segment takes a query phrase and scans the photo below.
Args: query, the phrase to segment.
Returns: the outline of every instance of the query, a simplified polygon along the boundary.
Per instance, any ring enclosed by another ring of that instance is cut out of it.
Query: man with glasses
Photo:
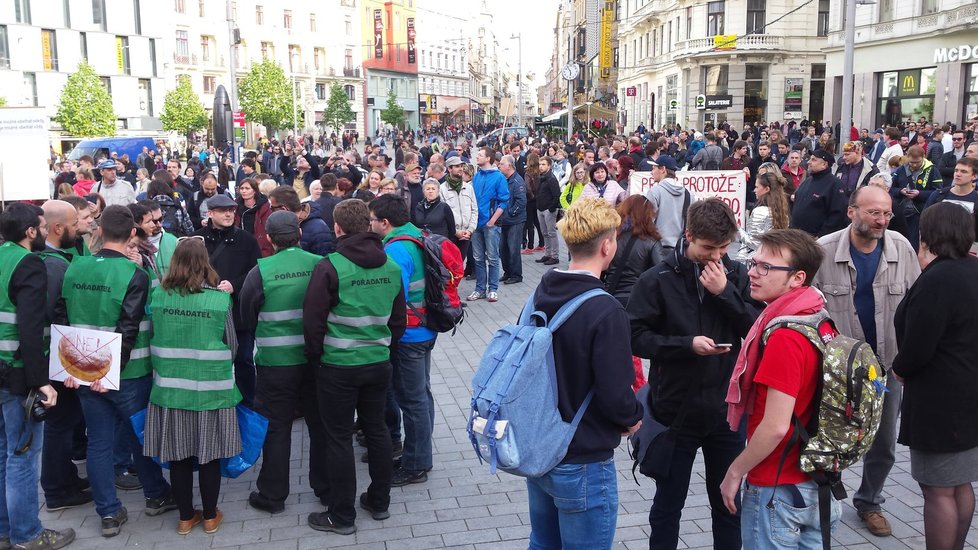
[[[863,147],[860,141],[852,141],[844,144],[843,149],[842,160],[835,172],[836,176],[841,180],[847,196],[851,195],[856,188],[867,185],[870,179],[879,172],[875,165],[863,156]]]
[[[846,194],[839,179],[832,174],[831,167],[835,160],[831,152],[819,148],[810,157],[808,167],[809,175],[793,194],[793,204],[790,226],[804,231],[816,237],[828,234],[841,228],[845,225]]]
[[[849,227],[824,236],[818,242],[826,252],[812,285],[822,291],[826,301],[825,307],[841,333],[866,340],[877,355],[883,367],[889,369],[898,349],[894,325],[895,310],[920,273],[916,255],[908,240],[898,233],[887,229],[893,216],[892,201],[884,189],[875,186],[859,187],[851,196],[848,208]],[[883,486],[894,463],[898,419],[903,388],[895,376],[889,376],[886,381],[889,391],[885,396],[881,423],[875,440],[863,460],[863,476],[859,489],[853,497],[853,504],[869,531],[876,536],[890,536],[891,528],[881,510]],[[978,160],[966,164],[970,185],[974,188],[973,166],[978,166]]]
[[[952,148],[943,153],[938,164],[939,169],[942,179],[952,180],[957,161],[966,155],[966,147],[965,132],[961,130],[957,130],[952,133]]]
[[[145,208],[149,212],[137,223],[146,235],[142,241],[145,251],[151,258],[160,280],[167,274],[171,259],[177,244],[177,237],[165,231],[162,224],[163,220],[162,208],[155,200],[144,200],[137,203]]]
[[[751,299],[746,267],[725,255],[738,230],[736,218],[731,208],[719,199],[713,198],[690,204],[686,228],[674,251],[666,255],[662,263],[644,273],[636,283],[626,309],[630,320],[632,354],[645,358],[654,358],[650,381],[649,407],[657,420],[671,428],[649,461],[657,487],[650,514],[650,550],[675,550],[679,543],[680,522],[690,483],[693,464],[699,449],[703,449],[706,472],[706,490],[711,508],[714,549],[739,549],[741,542],[740,520],[736,511],[723,507],[718,482],[744,446],[743,436],[723,423],[727,408],[723,398],[743,340],[758,314],[760,304]]]
[[[931,194],[943,187],[943,179],[938,170],[925,156],[923,148],[915,145],[908,149],[906,163],[891,173],[893,184],[890,190],[891,196],[899,203],[898,208],[903,208],[903,212],[907,220],[909,239],[916,251],[919,238],[919,224],[920,214],[929,199]]]
[[[208,252],[210,262],[221,279],[217,289],[231,294],[235,330],[238,343],[237,352],[234,359],[235,379],[243,398],[242,403],[249,407],[253,407],[256,379],[254,357],[255,337],[254,330],[244,328],[240,312],[239,293],[250,270],[256,266],[261,253],[257,240],[249,233],[235,226],[234,221],[237,203],[226,194],[216,194],[206,201],[208,222],[205,226],[195,232],[193,236],[203,238]]]

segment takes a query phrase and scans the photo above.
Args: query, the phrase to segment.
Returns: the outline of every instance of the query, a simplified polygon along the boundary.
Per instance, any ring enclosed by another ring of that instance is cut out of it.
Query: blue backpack
[[[553,334],[585,301],[597,296],[610,296],[602,289],[594,289],[578,296],[561,307],[550,321],[544,312],[535,310],[532,294],[523,310],[518,324],[505,326],[498,330],[488,345],[472,382],[473,394],[467,430],[471,442],[480,462],[489,461],[490,473],[495,474],[497,469],[523,477],[538,477],[547,473],[563,460],[579,424],[593,397],[593,388],[587,395],[571,422],[564,422],[558,409],[557,382],[552,346]]]

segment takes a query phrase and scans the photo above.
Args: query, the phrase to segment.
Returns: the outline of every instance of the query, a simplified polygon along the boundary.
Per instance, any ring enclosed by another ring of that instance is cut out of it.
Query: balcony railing
[[[776,50],[783,49],[783,37],[775,35],[749,35],[737,38],[736,42],[723,45],[721,49],[715,49],[714,37],[685,40],[677,43],[671,52],[664,54],[672,58],[714,53],[722,53],[726,51],[753,51]]]
[[[196,54],[191,55],[181,54],[174,52],[174,61],[176,64],[187,65],[197,65],[198,62]]]
[[[939,32],[946,33],[957,27],[972,27],[978,23],[978,4],[973,3],[950,10],[929,14],[900,19],[856,26],[860,31],[857,35],[857,44],[906,36],[916,36]],[[831,32],[829,36],[829,47],[844,47],[844,34],[840,28]]]
[[[348,77],[353,77],[360,78],[360,67],[343,67],[343,76]]]

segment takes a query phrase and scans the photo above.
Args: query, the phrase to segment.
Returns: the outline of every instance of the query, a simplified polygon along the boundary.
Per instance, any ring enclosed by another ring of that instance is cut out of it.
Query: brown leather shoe
[[[871,511],[859,513],[860,518],[862,519],[867,528],[874,536],[881,537],[891,536],[892,532],[891,527],[888,521],[881,511],[875,510],[877,511]]]
[[[194,515],[191,520],[179,520],[177,528],[177,533],[180,535],[186,535],[190,533],[193,528],[203,520],[201,510],[195,510]]]
[[[215,517],[211,519],[203,519],[203,529],[206,534],[212,534],[217,532],[223,519],[223,513],[218,509]]]

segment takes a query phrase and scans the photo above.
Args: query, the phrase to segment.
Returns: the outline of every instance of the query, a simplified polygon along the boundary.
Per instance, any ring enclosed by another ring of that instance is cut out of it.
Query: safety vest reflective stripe
[[[152,326],[152,325],[151,321],[147,320],[142,320],[139,325],[139,331],[143,332],[151,330]]]
[[[154,381],[155,385],[161,388],[169,388],[194,391],[220,391],[229,390],[234,387],[234,379],[211,381],[198,381],[180,378],[163,377],[154,371]]]
[[[0,312],[0,323],[16,323],[16,314],[9,312]]]
[[[324,339],[324,345],[342,349],[347,349],[371,346],[389,346],[391,342],[391,338],[389,337],[371,340],[344,339],[327,336]]]
[[[304,336],[278,336],[276,337],[260,337],[256,338],[256,345],[263,347],[271,347],[293,345],[304,345]]]
[[[303,312],[300,308],[295,310],[260,312],[258,316],[258,320],[267,322],[297,320],[302,318]]]
[[[157,288],[160,284],[160,280],[157,278],[153,277],[151,281],[151,288],[153,289]]]
[[[151,352],[153,356],[165,359],[180,359],[213,361],[228,360],[232,360],[232,355],[230,350],[204,350],[177,348],[167,348],[155,346],[151,346]]]
[[[328,316],[327,322],[348,326],[359,327],[364,327],[376,325],[385,325],[389,323],[390,315],[382,316],[369,316],[355,317],[341,316],[331,312]]]
[[[11,340],[0,340],[0,351],[17,351],[19,348],[19,341]]]
[[[130,355],[130,361],[138,359],[146,358],[150,356],[150,349],[147,347],[140,348],[135,348],[131,350]]]

